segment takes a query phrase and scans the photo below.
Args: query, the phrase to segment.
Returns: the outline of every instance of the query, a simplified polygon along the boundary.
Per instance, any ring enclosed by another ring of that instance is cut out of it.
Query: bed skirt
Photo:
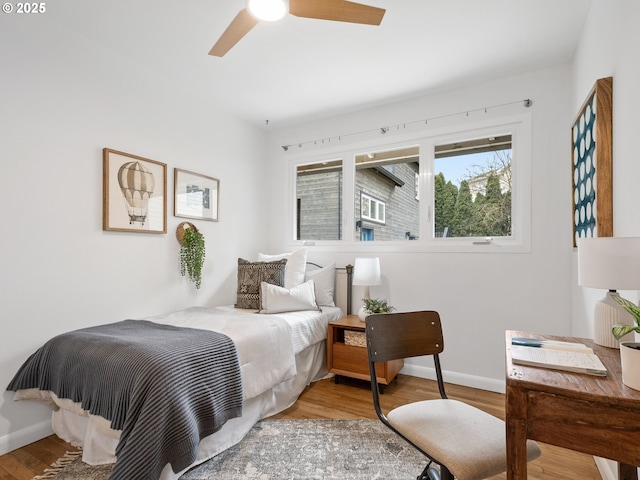
[[[245,400],[243,404],[243,416],[227,421],[219,431],[201,440],[197,453],[197,460],[186,469],[176,474],[168,463],[162,471],[161,480],[176,480],[189,469],[209,459],[240,442],[253,426],[260,420],[280,412],[293,405],[306,386],[312,382],[327,376],[326,357],[326,340],[310,346],[296,355],[296,376],[253,398]],[[89,416],[78,408],[77,404],[62,400],[59,409],[52,413],[52,427],[57,436],[77,447],[83,447],[83,462],[93,465],[115,463],[115,450],[119,437],[119,432],[110,428],[108,421],[101,417]]]

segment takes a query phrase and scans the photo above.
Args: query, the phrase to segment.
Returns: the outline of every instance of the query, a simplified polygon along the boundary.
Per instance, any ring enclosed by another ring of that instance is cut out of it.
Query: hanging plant
[[[195,285],[196,289],[200,289],[202,277],[202,269],[205,257],[205,242],[203,234],[194,227],[189,228],[184,228],[184,232],[181,240],[180,257],[180,272],[182,276],[187,276]]]

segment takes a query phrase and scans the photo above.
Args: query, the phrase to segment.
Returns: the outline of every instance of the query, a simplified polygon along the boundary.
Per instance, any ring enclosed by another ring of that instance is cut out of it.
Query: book
[[[525,337],[512,337],[511,344],[516,345],[539,348],[544,348],[561,350],[574,351],[593,354],[594,353],[592,349],[581,343],[549,340]]]
[[[531,366],[601,376],[606,376],[607,372],[606,368],[597,356],[591,350],[591,353],[585,351],[575,350],[570,347],[566,349],[553,348],[537,346],[525,346],[516,344],[512,344],[511,349],[511,356],[513,363],[527,366]]]

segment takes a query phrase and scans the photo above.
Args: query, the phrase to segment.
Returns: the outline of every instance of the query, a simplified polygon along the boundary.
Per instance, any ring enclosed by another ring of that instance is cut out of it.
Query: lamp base
[[[633,318],[613,297],[619,294],[614,291],[608,291],[604,298],[597,302],[595,306],[594,317],[594,342],[599,345],[611,348],[620,348],[619,343],[612,334],[612,328],[616,323],[634,324]]]

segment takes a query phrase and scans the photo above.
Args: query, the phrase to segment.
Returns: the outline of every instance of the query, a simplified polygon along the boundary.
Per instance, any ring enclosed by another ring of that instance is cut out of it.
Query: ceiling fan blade
[[[374,25],[380,25],[386,10],[381,8],[361,4],[344,0],[290,0],[289,11],[292,15],[300,17],[320,19]]]
[[[218,40],[210,51],[208,55],[222,57],[250,31],[258,22],[248,11],[247,9],[242,9],[237,15]]]

